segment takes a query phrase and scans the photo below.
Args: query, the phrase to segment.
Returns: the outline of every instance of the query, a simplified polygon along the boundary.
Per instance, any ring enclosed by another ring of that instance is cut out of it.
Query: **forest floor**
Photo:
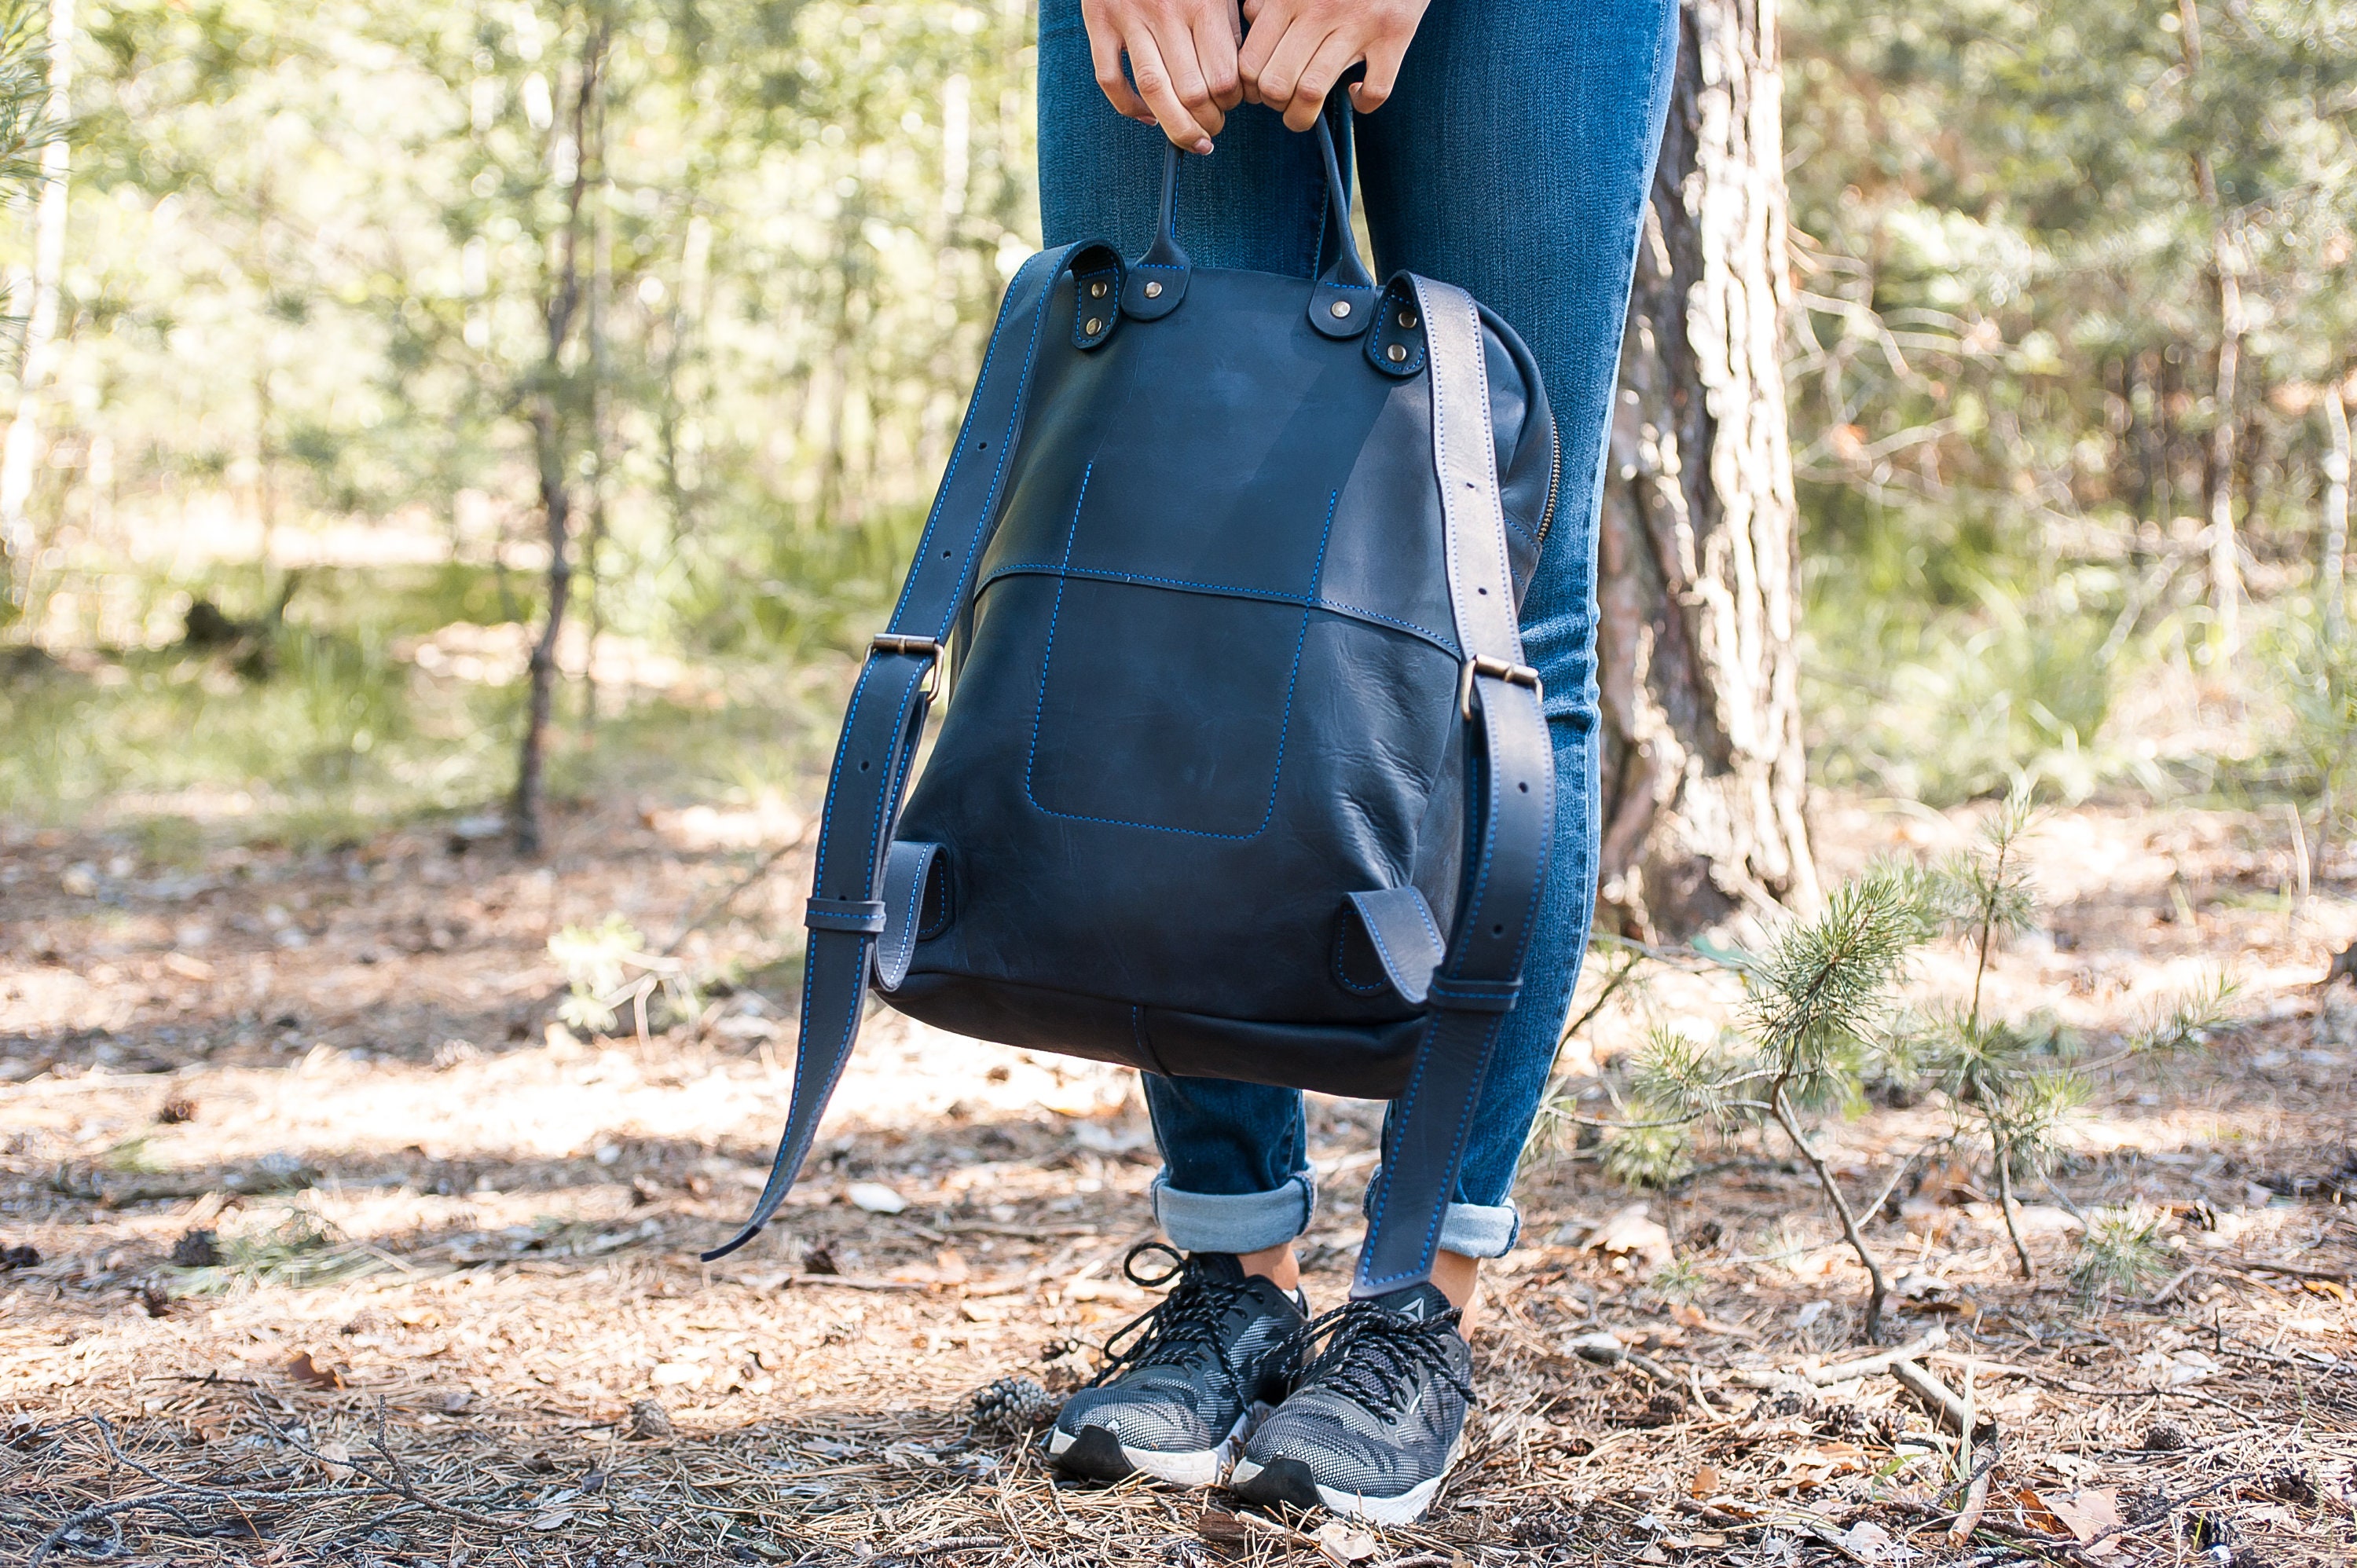
[[[2323,867],[2305,898],[2283,816],[2112,806],[2051,815],[2032,844],[2047,912],[1991,975],[1996,1005],[2050,1011],[2100,1046],[2171,993],[2231,974],[2240,1019],[2196,1052],[2100,1073],[2052,1182],[2023,1194],[2039,1280],[2018,1280],[1996,1210],[1932,1106],[1881,1104],[1827,1129],[1826,1149],[1859,1203],[1909,1166],[1867,1230],[1904,1281],[1889,1338],[1908,1340],[1996,1433],[1961,1444],[1889,1378],[1817,1370],[1874,1349],[1858,1337],[1863,1277],[1788,1152],[1741,1139],[1713,1149],[1685,1186],[1647,1195],[1611,1183],[1575,1136],[1540,1146],[1522,1185],[1524,1246],[1492,1270],[1474,1341],[1480,1402],[1463,1459],[1426,1521],[1382,1534],[1246,1510],[1223,1494],[1051,1485],[1029,1441],[970,1423],[970,1396],[1001,1376],[1068,1387],[1105,1337],[1151,1303],[1120,1265],[1152,1229],[1145,1191],[1155,1163],[1134,1085],[1120,1071],[963,1041],[878,1014],[792,1206],[759,1241],[715,1266],[699,1265],[759,1187],[789,1085],[802,819],[790,808],[672,811],[617,802],[567,811],[544,863],[518,863],[466,824],[409,827],[323,850],[0,826],[0,1546],[16,1562],[481,1563],[2222,1563],[2247,1568],[2350,1563],[2357,1525],[2357,996],[2316,984],[2357,931],[2357,867]],[[710,977],[694,1015],[640,1037],[627,1006],[612,1038],[561,1026],[550,936],[618,912]],[[1564,1055],[1564,1091],[1600,1110],[1612,1063],[1658,1022],[1714,1024],[1733,1001],[1724,975],[1651,963],[1587,1019]],[[1342,1299],[1376,1108],[1319,1100],[1311,1116],[1321,1208],[1307,1241],[1313,1306]],[[2092,1299],[2070,1281],[2077,1215],[2134,1197],[2167,1208],[2167,1277]],[[1831,871],[1966,843],[1975,814],[1826,800],[1816,832]],[[1940,949],[1917,967],[1921,995],[1953,993],[1967,961]],[[1949,1529],[1972,1474],[1988,1477],[1985,1510],[1961,1541]],[[1641,1359],[1590,1360],[1602,1332]]]

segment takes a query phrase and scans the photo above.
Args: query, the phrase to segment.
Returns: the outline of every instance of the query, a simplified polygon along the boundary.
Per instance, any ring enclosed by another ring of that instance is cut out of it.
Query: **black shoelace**
[[[1154,1288],[1177,1280],[1178,1283],[1161,1301],[1113,1334],[1105,1343],[1106,1362],[1091,1380],[1091,1386],[1100,1386],[1131,1367],[1185,1363],[1208,1353],[1214,1362],[1220,1361],[1219,1336],[1226,1316],[1249,1289],[1245,1282],[1218,1279],[1165,1243],[1150,1241],[1135,1246],[1124,1259],[1124,1275],[1143,1288]],[[1171,1259],[1171,1268],[1149,1277],[1137,1270],[1140,1256],[1157,1251]]]
[[[1325,1345],[1301,1373],[1296,1388],[1316,1386],[1335,1391],[1376,1417],[1386,1420],[1404,1402],[1420,1367],[1437,1374],[1469,1403],[1474,1396],[1469,1382],[1456,1370],[1445,1346],[1461,1315],[1455,1307],[1431,1318],[1415,1319],[1372,1301],[1359,1300],[1322,1316],[1305,1328],[1299,1341],[1305,1350],[1323,1338]]]

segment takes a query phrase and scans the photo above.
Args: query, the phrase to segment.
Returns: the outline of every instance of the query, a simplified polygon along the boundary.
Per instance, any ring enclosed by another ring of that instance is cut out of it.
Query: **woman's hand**
[[[1427,0],[1244,0],[1243,14],[1251,26],[1235,65],[1246,100],[1277,110],[1292,131],[1306,131],[1315,123],[1329,91],[1350,67],[1363,60],[1366,78],[1351,88],[1351,103],[1361,113],[1372,112],[1389,98]]]
[[[1225,112],[1243,100],[1236,49],[1243,33],[1234,0],[1082,0],[1096,81],[1117,113],[1161,128],[1171,142],[1190,152],[1211,154],[1213,137],[1223,128]],[[1127,53],[1130,74],[1124,75],[1123,54]]]

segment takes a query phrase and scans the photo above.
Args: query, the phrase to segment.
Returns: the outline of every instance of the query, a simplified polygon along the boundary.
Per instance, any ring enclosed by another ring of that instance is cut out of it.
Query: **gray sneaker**
[[[1223,1477],[1243,1434],[1282,1394],[1293,1348],[1308,1317],[1306,1303],[1264,1278],[1245,1275],[1234,1255],[1220,1253],[1180,1254],[1158,1242],[1134,1248],[1123,1265],[1128,1277],[1143,1286],[1178,1282],[1163,1300],[1108,1340],[1109,1361],[1092,1382],[1065,1403],[1048,1438],[1049,1462],[1069,1475],[1115,1481],[1139,1471],[1181,1486],[1210,1486]],[[1146,1278],[1135,1270],[1141,1252],[1167,1252],[1176,1266],[1162,1274]]]
[[[1458,1455],[1470,1396],[1470,1349],[1457,1330],[1459,1314],[1438,1290],[1426,1283],[1347,1305],[1312,1323],[1306,1337],[1326,1342],[1278,1409],[1254,1431],[1230,1479],[1231,1489],[1251,1501],[1315,1508],[1381,1525],[1406,1524],[1423,1516]]]

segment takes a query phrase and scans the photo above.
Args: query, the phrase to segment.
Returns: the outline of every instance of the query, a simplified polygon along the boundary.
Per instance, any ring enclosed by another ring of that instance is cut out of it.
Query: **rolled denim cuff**
[[[1445,1210],[1437,1241],[1438,1249],[1477,1259],[1500,1258],[1512,1249],[1519,1236],[1520,1218],[1518,1209],[1510,1202],[1489,1207],[1453,1201]]]
[[[1169,1187],[1166,1177],[1157,1175],[1151,1186],[1151,1198],[1157,1219],[1171,1243],[1184,1252],[1248,1253],[1280,1245],[1304,1233],[1314,1212],[1315,1188],[1310,1173],[1301,1172],[1274,1190],[1237,1195],[1189,1193]]]

